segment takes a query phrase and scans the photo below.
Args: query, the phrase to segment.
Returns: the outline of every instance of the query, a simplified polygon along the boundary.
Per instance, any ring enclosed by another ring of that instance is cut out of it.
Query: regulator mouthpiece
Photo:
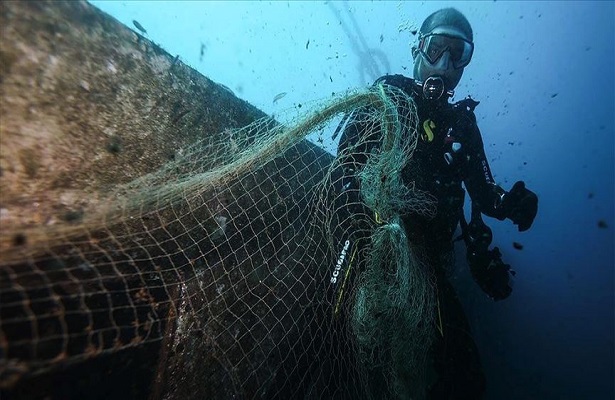
[[[454,91],[446,91],[443,79],[440,77],[436,76],[434,77],[430,77],[426,79],[422,86],[423,95],[425,99],[430,100],[437,100],[441,98],[445,92],[446,92],[449,97],[453,96]]]

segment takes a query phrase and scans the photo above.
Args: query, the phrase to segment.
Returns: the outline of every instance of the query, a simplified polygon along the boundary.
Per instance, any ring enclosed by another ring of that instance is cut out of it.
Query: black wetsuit
[[[469,333],[470,329],[457,296],[446,277],[447,257],[452,251],[454,233],[462,215],[465,195],[462,183],[469,193],[474,207],[482,213],[502,220],[507,216],[499,206],[504,191],[495,184],[484,152],[482,138],[472,109],[479,103],[469,99],[450,105],[446,99],[435,101],[426,101],[418,90],[415,81],[400,75],[386,75],[375,83],[396,86],[412,97],[416,103],[419,120],[419,139],[413,156],[401,173],[405,183],[414,182],[417,189],[429,192],[437,200],[437,210],[434,219],[410,212],[402,216],[408,237],[414,247],[420,249],[433,269],[434,277],[437,283],[439,311],[442,320],[433,348],[434,366],[438,376],[438,382],[430,388],[429,399],[480,399],[484,391],[485,384],[477,349]],[[365,126],[353,120],[352,114],[343,131],[338,149],[338,155],[342,154],[343,180],[344,189],[351,187],[355,197],[359,196],[357,173],[365,163],[370,148],[379,145],[381,138],[364,135]],[[353,213],[357,213],[355,200]],[[360,211],[364,215],[370,212]]]

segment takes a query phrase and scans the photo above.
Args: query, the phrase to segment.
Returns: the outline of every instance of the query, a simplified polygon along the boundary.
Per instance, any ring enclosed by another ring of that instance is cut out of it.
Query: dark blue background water
[[[426,16],[439,8],[452,5],[464,12],[474,27],[476,51],[457,91],[456,100],[469,94],[482,102],[476,111],[488,155],[498,183],[509,189],[516,180],[522,180],[540,196],[540,211],[531,231],[519,234],[509,221],[487,220],[506,261],[518,272],[512,297],[496,304],[488,300],[463,269],[464,250],[459,248],[459,269],[455,283],[459,289],[487,371],[489,399],[613,399],[614,375],[614,210],[615,8],[613,2],[583,2],[377,3],[360,2],[298,3],[217,3],[93,2],[98,6],[131,27],[133,18],[141,22],[151,38],[206,75],[232,89],[240,97],[271,113],[352,88],[364,87],[384,73],[411,74],[410,46],[416,38],[412,34]],[[513,240],[523,244],[523,251],[512,248]],[[288,94],[275,103],[272,98],[283,91]]]

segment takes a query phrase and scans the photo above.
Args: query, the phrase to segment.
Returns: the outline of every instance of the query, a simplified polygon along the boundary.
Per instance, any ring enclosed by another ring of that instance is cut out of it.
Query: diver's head
[[[444,8],[433,13],[425,19],[419,31],[419,45],[411,50],[414,61],[414,78],[424,83],[431,83],[432,87],[424,89],[425,96],[430,91],[439,93],[438,82],[443,88],[442,92],[453,91],[461,79],[465,67],[470,61],[474,50],[472,28],[463,14],[454,8]]]

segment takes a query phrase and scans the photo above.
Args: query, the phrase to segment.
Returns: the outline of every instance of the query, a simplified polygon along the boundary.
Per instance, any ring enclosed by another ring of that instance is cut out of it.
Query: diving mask
[[[431,33],[420,37],[418,49],[424,57],[426,61],[432,65],[436,65],[445,52],[448,51],[450,55],[450,61],[455,69],[461,69],[468,65],[472,57],[474,46],[472,42],[462,38],[442,33]]]

